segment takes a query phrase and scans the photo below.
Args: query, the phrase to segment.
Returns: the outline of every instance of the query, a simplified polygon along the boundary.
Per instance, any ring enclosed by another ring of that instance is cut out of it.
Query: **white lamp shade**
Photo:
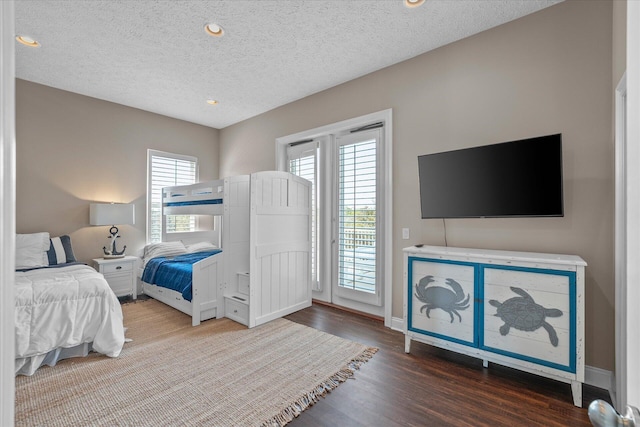
[[[118,204],[114,203],[110,204],[92,203],[90,206],[90,225],[122,225],[126,224],[131,225],[135,224],[135,212],[133,204]]]

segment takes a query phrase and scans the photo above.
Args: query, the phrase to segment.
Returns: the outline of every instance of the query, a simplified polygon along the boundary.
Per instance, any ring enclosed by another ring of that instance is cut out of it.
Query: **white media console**
[[[536,374],[571,384],[574,405],[582,407],[582,384],[584,380],[584,283],[585,261],[577,256],[431,246],[413,247],[404,248],[404,318],[405,352],[410,353],[411,339],[482,359],[485,367],[491,362]]]

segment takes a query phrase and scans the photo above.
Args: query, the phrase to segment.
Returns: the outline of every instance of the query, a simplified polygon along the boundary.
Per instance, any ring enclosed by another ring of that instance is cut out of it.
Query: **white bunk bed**
[[[220,218],[223,214],[223,180],[199,183],[188,186],[178,186],[164,188],[162,198],[162,242],[182,242],[185,246],[202,242],[209,242],[221,248]],[[153,284],[142,281],[143,292],[156,299],[191,316],[193,326],[199,325],[201,321],[223,317],[224,309],[222,304],[224,283],[223,268],[224,251],[197,262],[192,266],[192,301],[185,300],[180,292]],[[197,231],[185,233],[167,233],[166,220],[167,215],[207,215],[202,221],[208,223],[208,227]]]
[[[207,319],[226,317],[252,327],[286,315],[311,305],[311,183],[287,172],[266,171],[185,186],[169,187],[163,190],[163,242],[181,240],[185,245],[203,241],[213,242],[222,248],[223,252],[193,264],[192,302],[185,301],[180,293],[142,282],[145,293],[192,316],[194,326]],[[165,233],[164,220],[167,215],[185,215],[183,214],[212,216],[211,229],[187,233]]]

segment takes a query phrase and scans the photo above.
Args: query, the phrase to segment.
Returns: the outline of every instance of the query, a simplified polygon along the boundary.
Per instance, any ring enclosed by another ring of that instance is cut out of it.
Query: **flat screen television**
[[[422,218],[532,217],[563,217],[562,134],[555,134],[540,137],[470,148],[418,156],[420,193]]]

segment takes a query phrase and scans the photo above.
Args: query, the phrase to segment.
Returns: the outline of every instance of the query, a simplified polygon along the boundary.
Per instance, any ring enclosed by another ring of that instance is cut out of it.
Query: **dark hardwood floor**
[[[385,426],[590,426],[586,408],[593,399],[610,400],[607,392],[587,385],[583,386],[583,409],[573,405],[570,385],[494,364],[485,369],[480,360],[412,341],[411,354],[404,354],[404,334],[384,327],[381,321],[321,305],[315,304],[285,318],[360,343],[379,348],[375,356],[361,367],[354,376],[304,412],[289,425],[294,427],[309,426]]]

